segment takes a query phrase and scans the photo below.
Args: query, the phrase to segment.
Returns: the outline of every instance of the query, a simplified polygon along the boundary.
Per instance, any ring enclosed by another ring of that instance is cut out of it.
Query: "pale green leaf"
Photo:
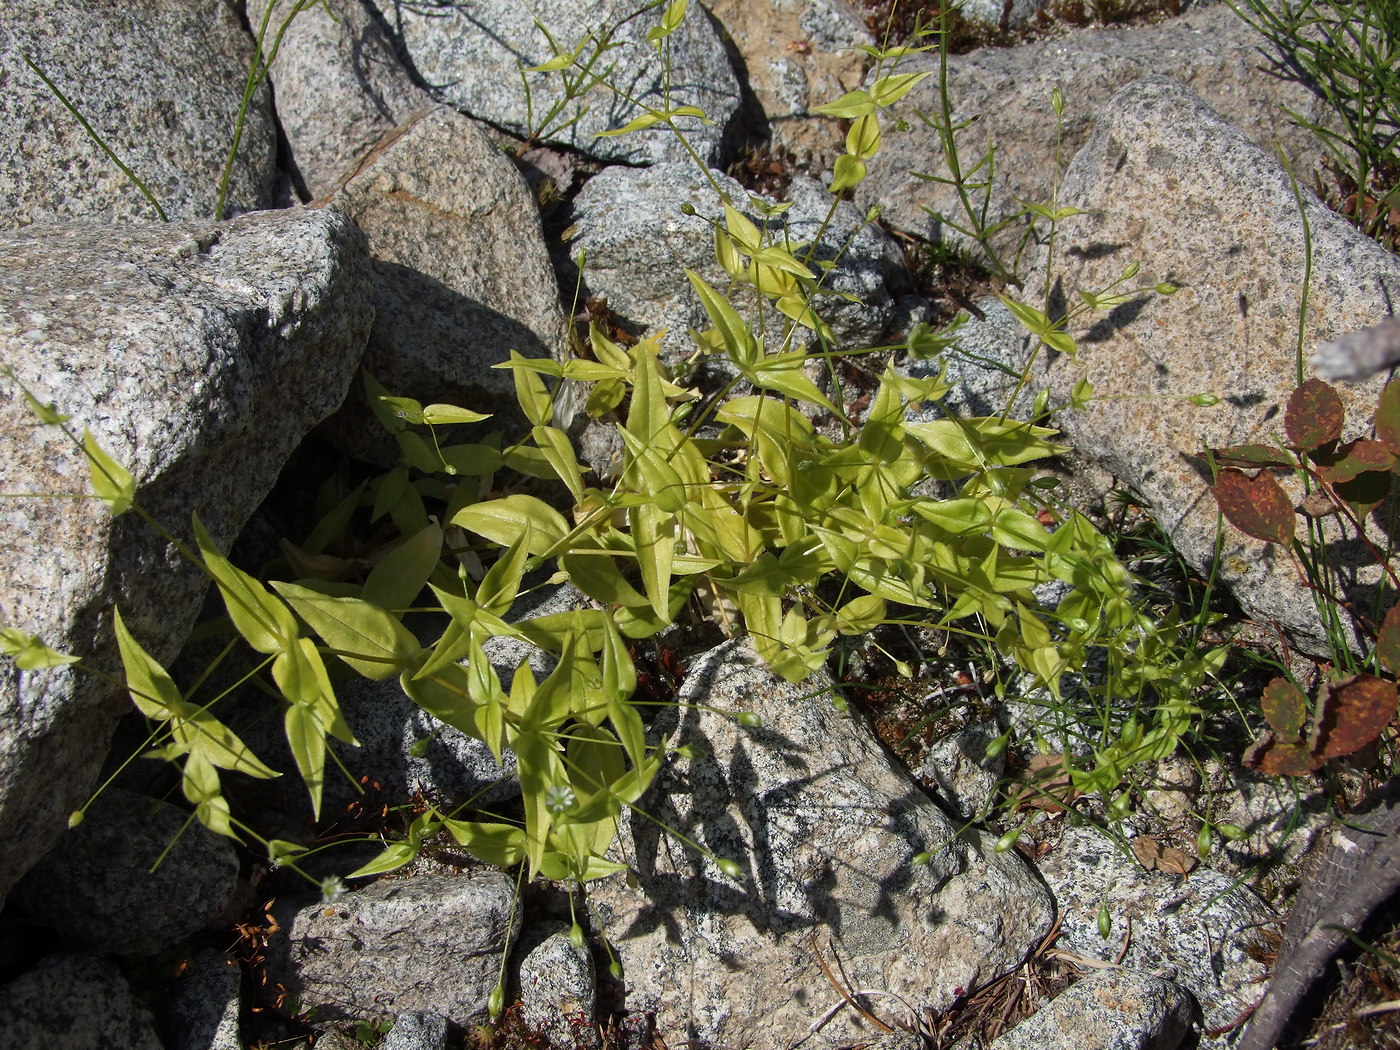
[[[200,753],[217,767],[242,773],[258,779],[278,778],[279,773],[266,765],[249,749],[237,735],[206,709],[196,709],[181,720],[191,754]]]
[[[880,78],[872,87],[871,95],[876,105],[883,108],[893,104],[905,95],[916,85],[931,75],[930,71],[918,73],[894,74]]]
[[[419,849],[407,842],[396,842],[390,844],[376,857],[350,874],[345,878],[357,878],[383,874],[396,870],[412,862],[417,855]]]
[[[850,154],[842,154],[836,158],[833,167],[833,181],[829,187],[830,193],[837,194],[856,186],[866,178],[867,172],[867,166],[864,160]]]
[[[471,505],[453,515],[451,522],[503,546],[510,546],[524,533],[528,523],[532,531],[529,554],[544,555],[570,531],[566,522],[560,513],[537,498],[522,494],[514,494],[506,497]]]
[[[654,126],[666,119],[664,114],[651,112],[647,112],[633,119],[621,127],[598,132],[595,137],[605,137],[618,136],[644,130]]]
[[[856,90],[843,95],[834,102],[812,107],[811,111],[821,115],[853,120],[875,112],[878,105],[871,94],[863,90]]]
[[[645,504],[629,510],[629,519],[645,590],[657,617],[666,617],[673,558],[675,553],[676,517],[653,504]]]
[[[485,414],[448,404],[431,404],[422,409],[422,419],[424,423],[435,425],[460,424],[480,422],[491,418],[491,414]]]
[[[362,594],[363,599],[381,608],[400,614],[413,604],[441,559],[443,543],[443,530],[434,522],[405,540],[375,566],[366,580]]]
[[[546,426],[551,422],[553,415],[553,400],[539,375],[535,370],[522,366],[527,359],[514,350],[510,350],[510,363],[512,368],[517,399],[526,418],[535,426]]]
[[[870,113],[853,121],[846,137],[846,149],[847,153],[861,160],[868,160],[878,152],[881,144],[881,128],[878,114]]]
[[[92,433],[84,429],[83,447],[89,462],[91,481],[94,494],[107,504],[113,515],[119,515],[129,509],[134,499],[136,488],[133,476],[100,447]]]
[[[182,714],[188,707],[175,684],[164,668],[141,647],[129,633],[118,609],[113,607],[114,630],[125,671],[126,684],[138,709],[148,717],[160,720],[167,720]]]
[[[272,585],[301,617],[340,658],[361,674],[374,680],[384,680],[397,674],[415,663],[420,647],[413,634],[388,612],[361,599],[328,596],[299,585],[278,581]]]
[[[444,817],[442,823],[458,844],[482,862],[502,868],[514,867],[524,859],[526,842],[524,830],[515,826],[492,822],[483,822],[456,820]]]
[[[714,328],[719,334],[727,353],[740,366],[752,364],[759,354],[759,347],[748,326],[730,304],[695,272],[687,269],[686,274],[697,294]]]
[[[78,662],[78,657],[61,653],[48,647],[36,636],[27,635],[16,628],[0,628],[0,652],[13,658],[17,666],[22,670],[35,670],[52,668]]]
[[[284,726],[287,740],[301,776],[308,790],[313,808],[313,816],[318,819],[324,785],[324,768],[326,749],[323,729],[312,710],[300,704],[291,704],[284,714]]]
[[[585,470],[576,460],[572,443],[564,432],[555,427],[537,425],[532,428],[532,438],[568,489],[576,501],[581,501],[585,493],[581,477]]]
[[[344,718],[320,653],[310,638],[297,638],[274,659],[272,667],[273,678],[283,696],[292,703],[305,707],[313,713],[323,732],[330,733],[347,744],[356,745],[357,741]]]

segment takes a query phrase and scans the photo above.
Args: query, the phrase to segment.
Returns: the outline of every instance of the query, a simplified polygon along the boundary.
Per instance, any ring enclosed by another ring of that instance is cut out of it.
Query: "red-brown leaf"
[[[1271,732],[1267,732],[1246,750],[1241,759],[1245,765],[1269,775],[1303,776],[1313,772],[1321,766],[1324,760],[1315,757],[1306,746],[1294,743],[1280,742]]]
[[[1288,402],[1285,414],[1285,432],[1294,446],[1306,452],[1338,439],[1341,433],[1345,414],[1341,399],[1330,385],[1313,377],[1294,390]]]
[[[1395,454],[1382,442],[1371,440],[1358,440],[1341,447],[1342,457],[1321,471],[1323,479],[1334,484],[1350,480],[1365,472],[1392,470],[1395,464]]]
[[[1340,757],[1352,754],[1374,741],[1385,727],[1396,716],[1397,696],[1394,684],[1370,675],[1363,674],[1322,687],[1318,705],[1316,723],[1312,736],[1311,745],[1314,755],[1323,759]]]
[[[1227,469],[1220,472],[1212,491],[1223,514],[1236,528],[1250,536],[1269,542],[1286,544],[1292,540],[1296,523],[1296,514],[1290,502],[1277,482],[1266,472],[1252,478],[1238,470]]]

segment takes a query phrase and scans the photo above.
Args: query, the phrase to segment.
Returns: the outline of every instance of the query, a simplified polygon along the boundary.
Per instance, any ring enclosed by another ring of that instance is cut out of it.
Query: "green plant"
[[[1229,0],[1232,9],[1276,48],[1279,67],[1320,94],[1339,127],[1312,121],[1285,107],[1290,116],[1317,136],[1333,166],[1343,197],[1340,209],[1369,235],[1395,246],[1400,232],[1400,8],[1393,3],[1364,0],[1243,0],[1242,4]]]
[[[233,632],[258,656],[254,674],[270,676],[297,771],[317,812],[326,780],[327,737],[353,744],[334,689],[342,675],[393,680],[428,713],[518,762],[522,804],[518,817],[428,805],[356,878],[399,868],[443,832],[481,861],[578,884],[623,870],[609,854],[621,812],[637,807],[672,747],[648,739],[630,644],[685,621],[713,620],[729,633],[745,631],[774,673],[798,682],[826,663],[837,637],[862,635],[881,625],[928,625],[995,653],[1060,710],[1092,710],[1085,757],[1064,756],[1075,787],[1124,812],[1123,778],[1134,765],[1172,753],[1199,714],[1193,697],[1224,656],[1184,645],[1180,619],[1145,604],[1107,540],[1083,515],[1047,505],[1036,465],[1061,451],[1050,428],[1000,415],[909,422],[909,407],[944,396],[943,379],[908,379],[889,366],[877,377],[863,418],[849,418],[806,368],[865,351],[835,346],[820,310],[828,266],[784,229],[785,204],[727,199],[711,222],[724,289],[686,273],[711,325],[692,334],[698,353],[724,358],[735,378],[719,396],[703,399],[671,377],[660,361],[658,335],[624,347],[597,324],[589,326],[588,355],[561,361],[510,356],[518,403],[531,428],[520,440],[444,443],[439,427],[487,420],[472,409],[395,397],[366,376],[366,398],[396,442],[401,462],[344,496],[291,553],[289,577],[263,581],[230,563],[195,519],[182,553],[217,586]],[[272,863],[296,870],[304,846],[261,836],[232,810],[221,775],[275,776],[193,691],[182,690],[114,616],[122,684],[152,726],[149,754],[179,765],[183,792],[201,822],[224,836],[258,842]],[[881,145],[881,113],[925,76],[880,69],[869,90],[853,91],[821,111],[850,121],[846,152],[836,165],[832,199],[858,183]],[[593,486],[554,414],[561,383],[586,384],[585,415],[613,426],[625,449],[618,478]],[[91,462],[93,490],[115,513],[144,513],[130,476],[90,439],[69,433]],[[612,83],[591,57],[613,48],[606,31],[540,67],[565,77],[565,95]],[[516,621],[508,611],[529,590],[567,580],[597,607]],[[356,522],[394,533],[369,572],[321,556]],[[551,653],[556,665],[541,681],[523,660],[504,685],[484,652],[491,637],[509,637]],[[1063,320],[1008,297],[1007,305],[1041,345],[1074,354]],[[27,670],[73,661],[17,630],[2,631],[0,647]],[[662,101],[619,132],[665,125],[684,142],[680,121],[706,117]],[[1107,309],[1146,289],[1125,290],[1135,266],[1104,290],[1083,293],[1080,310]],[[426,646],[401,622],[409,610],[436,613],[442,633]],[[957,338],[955,327],[911,335],[908,352],[935,354]],[[684,16],[686,0],[673,0],[648,38],[659,51]],[[67,418],[24,392],[41,423],[64,428]],[[815,427],[810,417],[824,413],[841,424],[838,438]],[[776,348],[764,342],[774,311],[784,321]],[[879,67],[912,51],[872,49]],[[738,290],[751,291],[751,317],[736,308]],[[740,874],[732,858],[713,858],[728,876]],[[812,337],[816,353],[793,348]]]

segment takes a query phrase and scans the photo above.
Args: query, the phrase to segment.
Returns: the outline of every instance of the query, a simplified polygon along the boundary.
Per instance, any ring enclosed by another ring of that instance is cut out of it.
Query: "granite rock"
[[[842,1003],[817,960],[839,969],[877,1013],[900,1019],[906,1010],[945,1009],[960,992],[1014,967],[1049,926],[1048,895],[1014,854],[998,854],[976,829],[960,831],[883,752],[866,725],[834,708],[830,681],[821,671],[799,685],[785,683],[762,666],[747,642],[725,643],[695,662],[669,722],[664,712],[655,728],[702,753],[666,768],[640,804],[655,821],[627,818],[616,852],[633,870],[589,885],[589,896],[623,968],[627,1012],[654,1012],[659,1030],[703,1042],[775,1049],[810,1034],[810,1047],[867,1041],[873,1033],[853,1011],[829,1009]],[[749,709],[764,721],[760,729],[742,729],[726,712]],[[716,856],[740,864],[741,877],[730,880],[716,867]],[[701,854],[658,829],[665,824],[709,852]]]
[[[520,924],[513,879],[493,870],[470,877],[430,875],[380,881],[331,903],[279,899],[273,912],[282,930],[268,942],[267,959],[269,978],[280,983],[324,1019],[389,1019],[408,1011],[431,1011],[460,1026],[485,1018],[490,991],[496,986],[502,957],[509,951]]]
[[[480,120],[557,145],[568,146],[609,162],[651,163],[690,155],[665,128],[599,139],[598,133],[620,128],[639,115],[639,109],[603,87],[565,108],[545,129],[535,128],[561,91],[559,73],[527,73],[528,93],[520,70],[546,62],[555,55],[530,6],[507,0],[453,0],[428,6],[397,0],[373,0],[415,75],[434,98]],[[717,33],[699,4],[693,4],[679,29],[668,39],[671,59],[670,106],[699,106],[714,123],[702,126],[693,118],[678,118],[691,145],[706,162],[718,161],[725,128],[739,102],[739,86]],[[625,55],[614,50],[603,59],[604,65],[615,60],[622,92],[655,108],[666,105],[661,57],[643,38],[659,18],[659,12],[626,20],[637,8],[620,0],[555,0],[539,13],[543,24],[564,52],[616,25],[609,41],[626,47]],[[586,47],[579,60],[587,61],[593,51]]]
[[[140,177],[171,219],[212,219],[231,136],[254,49],[234,7],[223,0],[191,0],[187,3],[87,3],[82,0],[27,0],[0,8],[0,230],[81,217],[110,222],[156,219],[157,211],[22,59],[27,55],[70,100],[110,149]],[[230,176],[225,216],[270,206],[274,196],[276,135],[269,94],[264,86],[254,94]]]
[[[18,883],[12,897],[30,919],[57,932],[66,942],[89,950],[136,957],[152,955],[229,916],[236,889],[239,865],[231,843],[197,824],[186,827],[190,814],[171,804],[110,786],[89,809],[85,819]]]
[[[197,512],[216,542],[227,545],[270,488],[293,446],[342,400],[370,329],[369,272],[364,240],[351,223],[334,212],[253,213],[225,223],[114,226],[94,223],[35,226],[0,237],[0,354],[15,376],[0,383],[0,489],[6,492],[79,493],[89,491],[87,462],[65,434],[37,426],[16,386],[23,383],[41,403],[54,403],[135,476],[138,500],[159,520],[189,539],[190,515]],[[133,636],[162,662],[174,656],[199,610],[207,580],[132,514],[115,519],[97,500],[27,499],[0,503],[0,548],[7,564],[0,595],[4,623],[109,670],[118,663],[111,637],[111,607],[118,602]],[[91,675],[62,669],[7,672],[0,686],[0,830],[8,844],[0,863],[0,895],[55,842],[70,812],[86,802],[118,713],[131,701]]]
[[[1097,399],[1083,411],[1062,413],[1057,419],[1070,444],[1140,495],[1177,550],[1199,569],[1215,558],[1217,507],[1206,487],[1212,476],[1201,450],[1275,439],[1284,405],[1297,380],[1295,362],[1305,266],[1305,226],[1287,172],[1186,88],[1163,77],[1146,77],[1120,92],[1102,109],[1095,133],[1070,165],[1060,203],[1088,211],[1062,221],[1053,272],[1047,277],[1043,263],[1028,281],[1034,301],[1049,282],[1052,311],[1062,310],[1079,289],[1102,289],[1135,262],[1143,266],[1129,287],[1150,287],[1163,280],[1181,287],[1173,296],[1141,294],[1107,312],[1085,312],[1066,329],[1078,343],[1078,357],[1055,356],[1044,375],[1056,403],[1063,403],[1080,379],[1089,379]],[[1302,335],[1305,346],[1382,319],[1400,302],[1400,261],[1299,187],[1310,235],[1312,274]],[[1307,652],[1328,651],[1312,592],[1300,586],[1290,553],[1225,527],[1217,574],[1255,622],[1279,625]],[[1369,608],[1375,563],[1359,545],[1332,542],[1329,558],[1344,597]],[[1348,416],[1344,438],[1360,436],[1369,423],[1384,376],[1339,389]],[[1207,410],[1183,398],[1211,392],[1225,401]]]

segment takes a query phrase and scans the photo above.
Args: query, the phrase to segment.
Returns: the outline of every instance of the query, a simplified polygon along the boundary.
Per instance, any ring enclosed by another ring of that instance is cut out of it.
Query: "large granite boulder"
[[[1121,88],[1145,74],[1167,75],[1185,84],[1265,151],[1279,149],[1307,174],[1323,157],[1317,140],[1280,109],[1286,104],[1307,119],[1326,123],[1324,104],[1305,86],[1288,77],[1272,75],[1258,35],[1225,4],[1217,4],[1156,26],[1087,29],[1024,47],[984,49],[949,59],[948,84],[955,122],[978,118],[958,135],[959,154],[965,173],[994,143],[996,185],[988,216],[990,224],[1021,208],[1020,201],[1049,202],[1058,171],[1089,138],[1099,113],[1113,112],[1109,99]],[[926,237],[953,236],[925,210],[941,212],[960,224],[966,221],[952,187],[918,178],[912,172],[948,177],[937,133],[918,116],[918,111],[941,119],[936,54],[912,57],[899,71],[933,73],[887,112],[890,123],[907,121],[906,133],[889,128],[866,181],[857,188],[856,199],[862,206],[881,205],[883,221],[901,230]],[[1066,105],[1060,125],[1051,106],[1051,91],[1058,86]],[[996,243],[1004,249],[1017,235],[1013,229]]]
[[[864,10],[847,0],[710,0],[706,8],[722,27],[726,43],[737,53],[743,74],[746,101],[752,94],[752,104],[741,109],[740,120],[749,134],[760,140],[768,137],[769,156],[781,165],[789,151],[801,166],[819,171],[844,150],[844,128],[839,120],[815,116],[810,110],[861,86],[869,58],[857,48],[879,43],[864,23]]]
[[[1165,976],[1195,996],[1208,1027],[1228,1025],[1256,1002],[1269,968],[1258,959],[1268,946],[1264,931],[1278,919],[1271,908],[1251,890],[1230,877],[1205,866],[1196,867],[1184,880],[1163,871],[1148,871],[1097,828],[1066,828],[1037,867],[1055,896],[1061,931],[1055,946],[1096,966],[1107,962]],[[1109,938],[1100,935],[1098,920],[1100,907],[1108,910],[1111,922]]]
[[[1096,1050],[1179,1050],[1191,1034],[1195,1008],[1189,995],[1176,984],[1148,973],[1130,969],[1111,968],[1091,972],[1065,992],[988,1046],[987,1050],[1047,1050],[1051,1048],[1092,1047]]]
[[[121,1048],[125,1050],[164,1050],[147,1006],[136,996],[123,973],[112,960],[99,956],[62,953],[47,957],[33,969],[0,987],[0,1045],[13,1049],[42,1047],[46,1050],[90,1050],[94,1048]]]
[[[379,881],[332,904],[287,898],[279,899],[273,913],[281,929],[267,944],[268,976],[323,1019],[391,1019],[406,1011],[433,1011],[459,1026],[485,1019],[489,997],[520,926],[514,880],[495,871],[468,876],[431,875]]]
[[[538,125],[562,93],[559,73],[521,73],[554,57],[548,38],[536,23],[536,8],[510,0],[452,0],[426,5],[398,0],[373,0],[417,77],[434,98],[472,116],[524,136],[542,132],[545,142],[570,147],[609,162],[648,163],[690,156],[672,134],[662,129],[598,138],[600,132],[618,129],[643,113],[634,103],[600,85],[565,109],[542,130]],[[667,77],[660,54],[644,38],[661,17],[663,7],[636,17],[638,6],[623,0],[558,0],[538,9],[539,20],[563,50],[571,50],[590,36],[596,39],[609,30],[608,41],[623,48],[607,52],[594,67],[595,74],[615,63],[616,87],[629,98],[658,109],[669,106],[699,106],[714,123],[702,126],[695,118],[678,118],[692,148],[709,164],[718,161],[725,130],[739,103],[739,85],[718,34],[699,3],[690,4],[686,18],[667,42],[672,67]],[[579,60],[588,61],[593,51],[586,45]]]
[[[61,497],[90,491],[87,460],[64,433],[38,425],[16,387],[22,383],[41,403],[54,403],[135,476],[138,501],[175,533],[189,538],[191,513],[197,512],[217,542],[228,544],[269,489],[295,443],[343,400],[370,325],[369,268],[364,239],[349,221],[333,211],[295,211],[246,215],[226,223],[114,226],[103,222],[31,227],[0,237],[0,356],[12,371],[0,401],[0,492],[54,494],[59,498],[8,498],[0,503],[0,546],[6,560],[0,599],[4,622],[109,672],[120,668],[111,641],[112,605],[119,604],[132,634],[162,662],[175,655],[199,609],[207,580],[132,512],[117,519],[96,499]],[[106,752],[114,719],[131,701],[104,681],[72,668],[23,671],[8,661],[0,692],[0,830],[8,846],[0,855],[0,896],[56,841],[70,811],[85,803]]]
[[[713,222],[724,223],[723,202],[716,186],[753,221],[763,222],[740,183],[718,172],[704,173],[691,163],[672,163],[643,168],[612,167],[590,180],[574,201],[572,253],[584,255],[583,282],[588,293],[604,298],[623,324],[651,333],[664,328],[663,348],[665,359],[675,363],[696,352],[687,328],[708,329],[711,323],[684,270],[694,269],[716,289],[725,290],[730,279],[716,261]],[[815,306],[841,346],[867,346],[881,334],[894,306],[888,285],[899,276],[901,258],[891,239],[848,202],[838,202],[833,213],[831,196],[814,179],[796,178],[790,189],[791,208],[768,226],[773,243],[798,245],[819,237],[811,269],[823,276],[822,291]],[[773,354],[782,346],[785,328],[792,328],[792,350],[814,341],[810,331],[790,322],[766,299],[763,308],[766,349]],[[752,290],[736,286],[733,301],[747,319],[759,316]],[[817,268],[822,260],[834,264],[828,272]],[[680,209],[687,203],[694,210],[688,215]]]
[[[494,415],[487,427],[505,429],[512,439],[526,424],[518,408],[512,372],[491,367],[509,359],[512,349],[526,357],[549,357],[563,344],[565,325],[554,274],[544,243],[537,206],[521,174],[473,121],[443,105],[415,116],[378,147],[338,189],[331,202],[365,230],[372,255],[375,319],[363,364],[393,395],[417,398],[424,403],[447,402]],[[388,465],[398,459],[392,443],[369,414],[358,392],[330,427],[336,442],[351,453]]]
[[[388,32],[362,0],[326,0],[298,14],[286,32],[269,76],[275,91],[277,117],[291,153],[291,161],[304,189],[313,199],[327,195],[382,138],[419,111],[431,107],[432,99],[414,82],[397,55]],[[257,27],[267,10],[267,0],[249,0],[248,19]],[[287,10],[286,4],[274,8],[274,25]]]
[[[833,1047],[871,1040],[878,1032],[850,1008],[830,1014],[843,1000],[822,967],[841,974],[877,1015],[903,1020],[913,1011],[946,1009],[963,991],[1014,967],[1049,927],[1052,906],[1047,892],[1014,853],[995,853],[984,834],[951,821],[890,758],[861,720],[837,710],[824,672],[793,685],[767,671],[747,641],[727,642],[698,660],[681,691],[678,708],[663,713],[656,728],[701,752],[666,769],[639,805],[648,817],[629,816],[616,852],[633,870],[589,885],[588,894],[624,971],[627,1011],[655,1013],[658,1030],[705,1044],[777,1049],[811,1036],[807,1046]],[[736,880],[662,828],[670,828],[743,870]],[[762,728],[745,730],[729,715],[746,709],[761,717]]]
[[[1092,382],[1097,398],[1084,411],[1063,413],[1059,421],[1074,446],[1141,495],[1178,550],[1199,568],[1211,564],[1215,554],[1217,507],[1206,488],[1211,473],[1198,454],[1205,448],[1274,440],[1282,425],[1282,407],[1298,380],[1299,315],[1306,295],[1301,335],[1305,360],[1317,342],[1379,322],[1400,302],[1400,260],[1365,237],[1303,188],[1297,188],[1311,233],[1311,282],[1305,293],[1305,226],[1288,173],[1188,89],[1164,77],[1146,77],[1120,92],[1100,112],[1095,133],[1070,165],[1060,202],[1087,211],[1063,221],[1049,278],[1053,303],[1078,303],[1077,290],[1102,290],[1135,261],[1143,266],[1129,288],[1167,280],[1181,287],[1172,297],[1142,295],[1106,314],[1087,312],[1070,323],[1068,331],[1078,342],[1078,359],[1056,358],[1046,379],[1061,404],[1081,377]],[[1257,622],[1280,625],[1310,651],[1327,652],[1312,593],[1301,585],[1289,551],[1255,541],[1227,526],[1218,574]],[[1355,544],[1332,543],[1331,554],[1344,595],[1367,606],[1369,556]],[[1383,378],[1342,388],[1350,438],[1367,427]],[[1225,403],[1206,410],[1181,399],[1201,391],[1217,394]],[[1035,302],[1047,280],[1044,264],[1027,285]]]
[[[222,0],[171,3],[64,0],[28,0],[0,6],[0,230],[87,215],[109,221],[148,220],[158,217],[150,203],[93,140],[24,59],[27,55],[62,91],[111,150],[145,183],[170,219],[213,219],[223,169],[254,48],[234,6]],[[274,192],[276,133],[266,86],[254,94],[229,180],[225,215],[270,206]]]
[[[170,803],[109,786],[89,810],[86,819],[17,884],[12,897],[29,919],[57,932],[67,943],[94,951],[137,957],[153,955],[206,928],[231,921],[240,863],[231,842],[198,825],[188,826],[189,813]]]

